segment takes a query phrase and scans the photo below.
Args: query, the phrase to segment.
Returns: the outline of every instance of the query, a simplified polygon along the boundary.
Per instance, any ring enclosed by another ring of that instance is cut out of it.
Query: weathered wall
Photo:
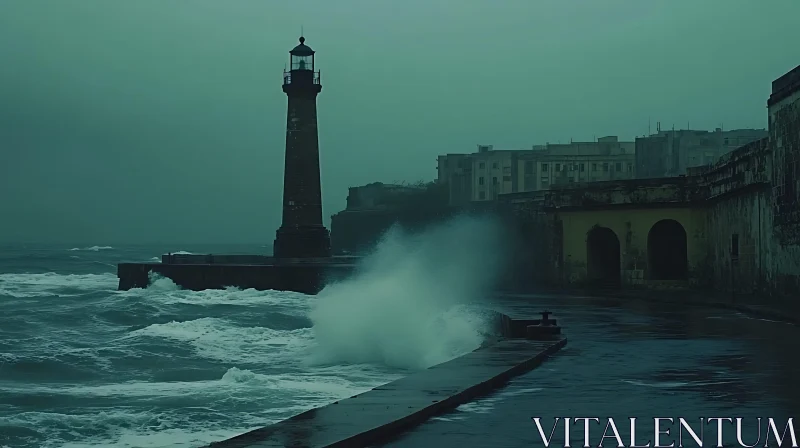
[[[770,172],[771,153],[768,139],[763,139],[744,146],[724,156],[714,165],[690,169],[688,174],[699,178],[704,186],[706,197],[708,236],[708,266],[711,283],[716,290],[752,293],[762,290],[766,284],[765,276],[769,265],[766,253],[769,249],[771,241],[771,227],[765,223],[770,213]]]
[[[724,198],[711,204],[708,209],[708,228],[713,230],[708,233],[708,258],[712,285],[716,290],[752,293],[762,290],[767,283],[766,275],[770,266],[769,254],[771,239],[771,228],[764,223],[770,212],[769,189],[763,189],[743,193]]]
[[[568,186],[558,186],[545,193],[545,206],[552,209],[561,208],[620,207],[627,206],[631,207],[661,205],[661,206],[682,205],[703,200],[705,193],[701,185],[692,178],[682,177],[643,179],[572,184]]]
[[[542,209],[542,202],[544,195],[540,193],[533,193],[535,200],[526,200],[524,195],[507,195],[498,203],[498,212],[507,219],[511,235],[513,248],[511,256],[511,265],[513,270],[510,288],[528,290],[534,286],[553,283],[552,272],[552,258],[554,237],[551,232],[552,228],[547,215]],[[519,201],[515,200],[515,196],[523,198]]]
[[[773,92],[768,103],[770,122],[770,138],[773,148],[772,173],[773,192],[772,196],[773,202],[772,226],[774,230],[770,253],[771,262],[767,277],[774,295],[797,299],[800,295],[800,65],[773,83]]]
[[[550,215],[554,221],[560,221],[563,229],[563,263],[560,274],[566,283],[580,284],[586,281],[587,271],[587,238],[590,230],[595,226],[610,228],[617,236],[620,246],[622,284],[630,286],[635,285],[645,285],[649,283],[647,245],[649,232],[653,225],[662,220],[669,219],[674,220],[681,224],[686,232],[689,281],[700,286],[706,276],[706,230],[705,211],[701,209],[663,207],[659,208],[640,209],[633,212],[627,208],[563,211],[552,211]]]
[[[800,300],[800,245],[787,242],[781,234],[781,227],[773,222],[772,208],[768,206],[771,212],[763,213],[764,220],[762,224],[765,234],[764,269],[764,278],[765,286],[762,292],[770,295],[777,299]]]

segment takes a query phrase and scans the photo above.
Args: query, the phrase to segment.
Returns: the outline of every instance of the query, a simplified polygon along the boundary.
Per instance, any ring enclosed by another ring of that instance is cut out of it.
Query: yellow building
[[[503,200],[518,209],[527,204],[543,212],[536,217],[545,225],[529,249],[544,258],[536,264],[536,270],[547,269],[547,281],[561,284],[604,284],[608,286],[628,286],[661,283],[683,285],[691,283],[699,284],[708,279],[707,273],[706,208],[697,205],[697,201],[702,200],[704,191],[693,178],[677,177],[671,178],[606,182],[557,186],[542,194],[527,193],[503,196]]]
[[[735,294],[750,294],[796,301],[800,290],[800,132],[800,70],[799,66],[772,82],[772,93],[768,101],[769,137],[753,141],[725,154],[712,164],[686,168],[685,176],[552,185],[548,190],[500,195],[497,203],[506,216],[513,216],[520,235],[514,255],[517,268],[515,276],[530,285],[553,283],[563,285],[599,285],[637,287],[705,286]]]
[[[501,194],[545,190],[551,186],[576,182],[631,179],[635,177],[634,166],[634,142],[621,142],[614,136],[600,138],[595,142],[572,142],[568,144],[554,144],[538,145],[529,150],[495,150],[489,145],[479,145],[477,152],[470,154],[449,154],[438,157],[438,182],[449,185],[451,205],[459,205],[474,201],[491,201]]]

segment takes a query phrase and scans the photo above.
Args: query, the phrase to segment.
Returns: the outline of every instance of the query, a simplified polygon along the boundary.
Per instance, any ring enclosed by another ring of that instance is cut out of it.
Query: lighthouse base
[[[283,226],[277,230],[273,250],[274,257],[279,258],[325,258],[331,256],[331,252],[330,235],[328,229],[323,226],[291,227]]]

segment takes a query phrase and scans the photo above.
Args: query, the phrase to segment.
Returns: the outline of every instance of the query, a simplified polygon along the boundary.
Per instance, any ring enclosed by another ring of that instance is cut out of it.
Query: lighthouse
[[[305,44],[305,38],[300,36],[298,45],[290,51],[290,69],[284,72],[282,89],[288,96],[282,217],[281,227],[277,230],[274,245],[274,256],[280,258],[313,258],[330,257],[331,253],[329,230],[323,226],[316,99],[322,88],[320,74],[315,65],[315,52]]]

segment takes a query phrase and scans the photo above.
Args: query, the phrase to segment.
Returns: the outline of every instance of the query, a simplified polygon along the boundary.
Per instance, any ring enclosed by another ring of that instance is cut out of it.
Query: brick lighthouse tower
[[[274,256],[282,258],[306,258],[329,257],[331,253],[329,232],[324,226],[322,220],[322,211],[316,97],[321,92],[320,71],[315,71],[314,58],[315,52],[305,44],[305,38],[300,36],[298,45],[290,51],[290,70],[284,73],[284,82],[282,87],[288,98],[282,225],[278,230],[274,244]]]

